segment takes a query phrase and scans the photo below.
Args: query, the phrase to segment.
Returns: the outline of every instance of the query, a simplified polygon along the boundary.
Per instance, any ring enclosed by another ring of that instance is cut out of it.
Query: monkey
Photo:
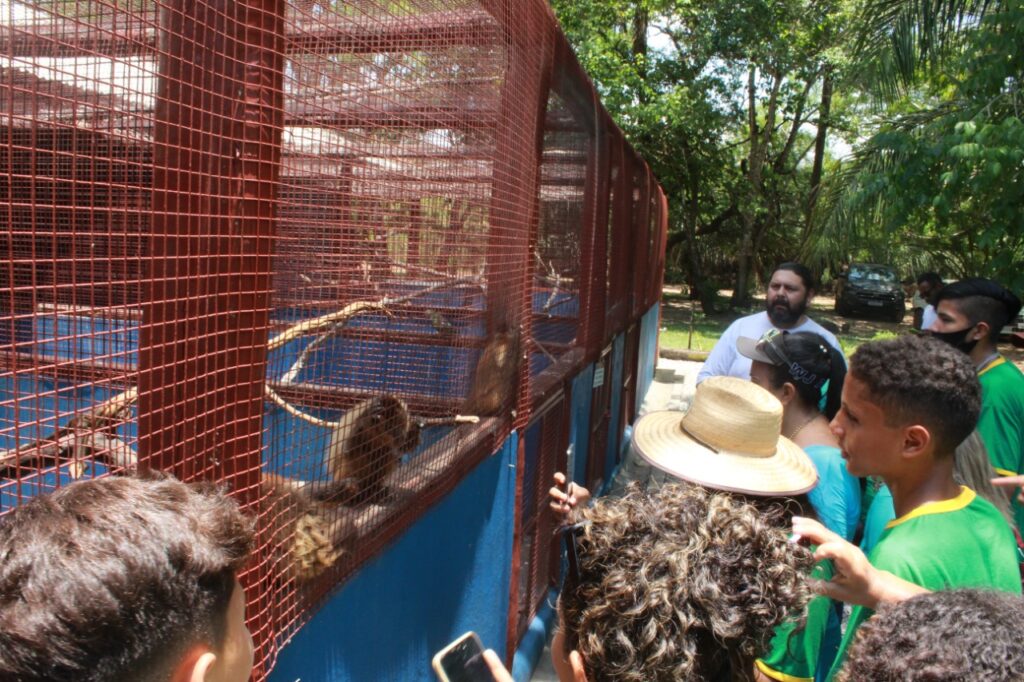
[[[266,496],[262,501],[268,518],[272,520],[271,541],[277,551],[287,551],[286,575],[298,585],[312,580],[335,565],[338,560],[353,549],[357,534],[356,526],[348,513],[332,514],[330,508],[313,500],[313,484],[264,471],[261,475],[260,488]]]
[[[468,415],[489,416],[497,415],[506,404],[507,399],[516,390],[520,356],[519,335],[515,332],[502,331],[494,334],[483,350],[477,362],[469,393],[460,410],[462,414]]]
[[[320,501],[356,505],[369,502],[382,502],[387,496],[386,478],[397,468],[402,453],[413,451],[419,444],[421,424],[411,418],[406,403],[390,394],[367,399],[350,408],[333,429],[325,454],[326,464],[332,483],[313,494]]]

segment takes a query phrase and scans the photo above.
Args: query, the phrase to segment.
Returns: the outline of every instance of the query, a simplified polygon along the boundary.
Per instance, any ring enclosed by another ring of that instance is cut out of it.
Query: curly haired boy
[[[937,592],[918,596],[903,602],[884,604],[875,616],[864,624],[849,652],[847,663],[837,677],[837,682],[869,680],[876,682],[969,682],[975,680],[990,682],[1016,682],[1024,669],[1024,647],[1021,642],[1019,627],[1024,618],[1024,600],[1016,596],[998,592],[966,589]]]
[[[551,646],[555,667],[562,682],[665,682],[681,680],[748,680],[752,676],[754,659],[765,651],[773,631],[786,617],[801,613],[810,597],[806,577],[814,563],[808,551],[788,542],[787,516],[781,507],[766,512],[732,495],[689,485],[669,484],[648,495],[632,487],[622,499],[603,499],[582,513],[585,520],[577,538],[579,578],[568,579],[559,601],[560,627]]]

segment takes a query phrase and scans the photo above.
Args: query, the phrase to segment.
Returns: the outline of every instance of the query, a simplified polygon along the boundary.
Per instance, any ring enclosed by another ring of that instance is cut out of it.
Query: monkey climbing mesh
[[[661,276],[655,240],[633,247],[634,213],[664,231],[664,208],[653,179],[631,200],[634,179],[649,173],[638,160],[612,177],[610,158],[634,158],[596,99],[543,0],[252,0],[0,1],[0,202],[7,227],[0,245],[0,512],[77,478],[159,467],[186,479],[222,480],[258,519],[260,546],[244,578],[257,650],[257,679],[265,678],[280,647],[326,595],[454,486],[514,428],[522,429],[584,359],[630,321],[602,312],[606,295],[652,297]],[[527,486],[540,496],[568,429],[568,418],[544,416],[543,437],[522,455],[537,474]],[[531,617],[546,579],[549,556],[534,546],[509,589]],[[536,495],[520,517],[539,539],[546,521]]]

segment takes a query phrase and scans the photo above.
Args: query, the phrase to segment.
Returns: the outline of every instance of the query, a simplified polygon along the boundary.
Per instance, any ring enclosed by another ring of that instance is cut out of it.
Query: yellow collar
[[[998,356],[978,371],[978,375],[979,377],[995,367],[1005,363],[1006,361],[1005,357],[1001,356]]]
[[[924,503],[903,516],[889,522],[884,528],[889,529],[915,518],[926,515],[943,513],[960,510],[969,505],[976,497],[976,493],[965,486],[961,486],[961,491],[956,497],[946,500]]]

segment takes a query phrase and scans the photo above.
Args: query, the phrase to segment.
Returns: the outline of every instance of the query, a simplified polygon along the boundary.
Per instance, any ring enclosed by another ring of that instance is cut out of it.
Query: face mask
[[[972,326],[958,331],[939,333],[941,332],[931,332],[932,336],[967,354],[971,353],[978,341],[977,339],[969,341],[966,340],[967,335],[976,327]]]

